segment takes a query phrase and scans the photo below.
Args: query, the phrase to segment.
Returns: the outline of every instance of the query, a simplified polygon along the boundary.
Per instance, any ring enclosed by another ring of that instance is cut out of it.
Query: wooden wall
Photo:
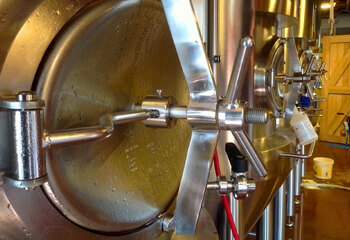
[[[324,111],[324,115],[320,121],[320,140],[342,143],[345,143],[345,138],[340,136],[340,132],[343,128],[343,124],[344,116],[336,114],[338,113],[350,113],[350,35],[339,35],[335,36],[327,36],[323,37],[323,60],[328,62],[327,71],[327,75],[328,81],[324,82],[325,85],[320,94],[327,97],[327,102],[320,104]]]

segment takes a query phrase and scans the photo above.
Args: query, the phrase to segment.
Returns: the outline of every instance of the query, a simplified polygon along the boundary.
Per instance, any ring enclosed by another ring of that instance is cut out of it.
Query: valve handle
[[[239,173],[244,173],[248,171],[248,166],[246,158],[243,156],[235,144],[231,142],[225,144],[225,150],[231,165],[231,168],[232,172]]]
[[[247,63],[249,59],[253,49],[254,44],[254,40],[250,37],[248,36],[241,39],[235,60],[233,68],[230,79],[229,86],[227,90],[225,99],[223,104],[228,107],[230,108],[235,103],[238,98],[238,97],[241,92],[244,83],[245,77],[244,79],[247,69]]]
[[[241,39],[235,60],[231,76],[229,85],[223,105],[224,106],[229,109],[232,108],[241,92],[244,83],[248,60],[252,52],[254,44],[254,40],[249,36]],[[256,151],[254,147],[250,141],[246,133],[242,130],[238,131],[232,131],[232,133],[241,147],[242,150],[259,177],[264,177],[267,175],[267,171],[259,156]]]

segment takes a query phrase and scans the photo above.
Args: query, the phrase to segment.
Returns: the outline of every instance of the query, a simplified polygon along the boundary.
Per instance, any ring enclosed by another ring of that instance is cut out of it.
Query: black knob
[[[248,164],[246,159],[244,155],[243,156],[234,143],[230,142],[231,143],[226,143],[225,148],[228,158],[230,162],[232,171],[236,173],[244,173],[248,171]]]

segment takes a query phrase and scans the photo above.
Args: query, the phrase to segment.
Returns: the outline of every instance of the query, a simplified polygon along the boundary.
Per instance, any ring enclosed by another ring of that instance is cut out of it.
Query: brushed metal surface
[[[316,29],[316,25],[318,25],[318,21],[315,9],[315,5],[314,1],[310,0],[300,0],[299,5],[299,9],[297,13],[298,23],[293,26],[283,29],[283,37],[289,38],[288,37],[302,38],[308,41],[310,41],[315,40],[316,36],[316,31],[318,31],[318,29]]]
[[[243,201],[244,227],[246,235],[257,221],[268,204],[272,200],[276,193],[287,177],[292,166],[292,160],[288,158],[280,158],[279,155],[281,151],[294,151],[295,141],[294,133],[290,129],[279,127],[272,135],[257,139],[254,140],[254,145],[260,154],[269,173],[267,177],[256,182],[256,190],[250,194],[248,198]]]
[[[205,52],[204,46],[190,0],[163,0],[162,2],[171,33],[178,56],[187,84],[190,96],[187,108],[187,119],[192,129],[192,134],[190,144],[188,148],[185,165],[182,176],[174,214],[175,232],[180,234],[193,235],[195,232],[199,215],[205,192],[213,156],[217,141],[219,131],[216,126],[216,109],[218,98],[208,58]]]
[[[212,23],[209,40],[211,40],[209,46],[209,56],[221,55],[221,63],[212,63],[217,82],[218,92],[221,96],[225,95],[232,68],[234,62],[236,49],[240,38],[247,35],[253,36],[255,41],[255,53],[251,60],[256,62],[255,70],[259,70],[259,67],[266,69],[268,62],[267,58],[277,39],[276,21],[281,28],[281,18],[280,14],[289,14],[290,19],[294,19],[296,8],[287,9],[284,1],[235,1],[211,1],[212,13],[217,9],[218,14],[210,14]],[[243,221],[245,233],[248,233],[260,216],[267,205],[272,199],[279,187],[284,181],[292,167],[289,158],[279,158],[279,154],[281,150],[290,151],[295,141],[292,132],[285,129],[276,130],[275,118],[270,118],[266,126],[254,125],[254,145],[262,157],[264,163],[269,173],[267,177],[259,180],[253,172],[251,176],[257,180],[257,188],[247,199],[243,200]],[[241,97],[249,102],[251,107],[264,106],[271,107],[266,95],[263,98],[264,104],[259,105],[257,92],[258,88],[254,88],[254,82],[261,84],[259,77],[256,75],[254,80],[254,64],[251,64],[248,75],[247,84],[244,88],[246,91],[242,93]],[[223,174],[230,175],[230,167],[225,153],[220,146],[224,146],[227,141],[235,141],[230,134],[222,131],[217,146],[220,162]],[[206,199],[206,206],[217,223],[221,220],[217,218],[220,207],[214,205],[215,201],[219,202],[219,198],[215,194],[208,192]],[[280,63],[283,62],[284,55],[284,51],[280,51],[277,57],[275,55],[276,62],[274,67],[279,70],[284,70]],[[268,14],[269,8],[264,12],[256,4],[263,7],[262,3],[271,4],[276,7],[271,8]],[[282,93],[278,88],[274,89],[274,96],[278,96]],[[264,91],[266,92],[266,83],[264,78],[263,85]],[[211,179],[215,179],[215,174],[212,170],[211,175]],[[277,7],[284,5],[286,11]],[[263,76],[265,77],[266,71],[264,70]],[[259,12],[254,14],[254,9]],[[278,102],[282,104],[280,98]]]
[[[0,60],[1,72],[0,77],[1,95],[8,94],[23,90],[29,90],[33,84],[33,80],[43,56],[49,45],[58,32],[61,30],[65,23],[85,5],[94,0],[82,0],[78,1],[70,0],[40,0],[30,1],[13,0],[9,1],[1,1],[0,6],[0,36],[1,45]]]
[[[258,28],[258,35],[260,39],[258,42],[263,44],[264,46],[258,46],[255,53],[256,55],[256,60],[255,64],[254,75],[255,79],[254,84],[255,85],[254,92],[255,97],[257,106],[262,107],[268,107],[272,111],[275,116],[278,116],[284,112],[283,98],[283,94],[286,88],[282,84],[275,81],[274,76],[276,76],[280,73],[284,74],[284,67],[285,45],[286,44],[284,40],[278,39],[274,42],[274,36],[264,35],[261,36],[263,28]],[[266,40],[264,43],[261,42],[261,38]],[[267,39],[273,39],[270,41]],[[269,46],[273,44],[272,47]]]
[[[208,47],[209,51],[208,53],[212,66],[214,78],[216,81],[217,91],[219,96],[225,96],[227,91],[240,39],[247,36],[253,37],[254,33],[254,8],[253,1],[239,0],[227,0],[223,1],[213,0],[209,0],[209,12],[209,30]],[[221,130],[217,146],[217,150],[219,157],[222,175],[230,176],[231,168],[225,152],[225,145],[228,141],[237,143],[231,131]],[[220,215],[220,210],[221,198],[213,191],[207,191],[205,201],[205,205],[218,226],[221,220]],[[254,91],[248,86],[252,86],[253,77],[251,74],[253,66],[251,63],[254,57],[252,53],[248,69],[247,78],[241,94],[240,99],[249,100],[251,104],[253,100],[248,98],[250,92]],[[211,182],[216,180],[214,168],[212,168],[209,179]],[[214,56],[220,56],[221,62],[216,64],[213,60]]]
[[[162,89],[165,94],[174,96],[180,105],[186,105],[188,92],[160,1],[134,1],[112,1],[96,2],[73,18],[57,37],[47,53],[37,76],[39,96],[46,101],[45,121],[47,131],[78,127],[93,126],[98,122],[99,116],[109,112],[130,110],[134,104],[141,101],[145,96],[156,93],[156,89]],[[158,129],[146,128],[142,123],[128,124],[116,129],[113,136],[105,141],[61,148],[50,151],[47,155],[48,184],[44,189],[51,200],[64,215],[76,223],[89,229],[112,232],[130,231],[152,221],[165,210],[176,194],[179,184],[186,153],[183,149],[187,147],[190,132],[187,123],[179,121],[172,129]]]
[[[282,1],[268,0],[263,1],[259,0],[255,0],[255,8],[257,12],[267,13],[270,14],[278,14],[286,16],[294,17],[294,18],[298,17],[298,13],[299,1],[297,0],[286,0]]]

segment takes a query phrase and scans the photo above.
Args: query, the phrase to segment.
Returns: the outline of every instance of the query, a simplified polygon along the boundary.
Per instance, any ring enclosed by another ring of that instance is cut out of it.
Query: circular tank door
[[[187,105],[188,91],[168,27],[160,1],[114,1],[98,1],[81,11],[65,25],[48,49],[36,77],[36,88],[41,98],[46,101],[45,116],[45,129],[52,132],[56,130],[92,126],[98,123],[99,118],[104,114],[117,111],[126,111],[131,109],[148,95],[156,95],[158,89],[162,89],[163,95],[174,96],[178,104]],[[147,128],[140,122],[117,126],[113,134],[108,140],[59,148],[48,151],[46,158],[48,177],[48,184],[43,188],[51,201],[68,219],[87,229],[104,232],[123,233],[137,229],[154,221],[160,215],[165,212],[176,196],[182,173],[191,131],[186,121],[179,121],[170,129]]]

